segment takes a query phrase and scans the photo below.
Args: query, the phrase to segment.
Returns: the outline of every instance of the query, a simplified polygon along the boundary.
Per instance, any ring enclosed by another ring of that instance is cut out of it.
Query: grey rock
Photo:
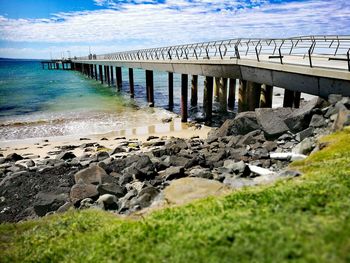
[[[13,153],[8,155],[7,155],[5,159],[5,162],[15,162],[19,160],[22,160],[23,158],[22,156],[17,154],[18,153]]]
[[[255,184],[252,180],[243,178],[237,178],[233,176],[231,177],[226,177],[223,182],[224,184],[229,186],[234,189],[238,189],[244,187],[250,186],[254,186]]]
[[[145,147],[154,147],[161,146],[165,145],[166,142],[162,140],[154,140],[150,141],[144,142],[142,146]]]
[[[309,137],[313,135],[314,129],[311,127],[308,128],[296,134],[295,139],[300,142],[300,141],[304,140],[304,139]]]
[[[154,199],[158,196],[159,192],[155,187],[150,186],[145,188],[140,191],[138,196],[136,200],[133,200],[133,202],[131,202],[131,206],[141,208],[141,209],[150,206]]]
[[[83,198],[85,199],[81,200],[79,207],[79,209],[88,209],[94,206],[94,200],[91,198]]]
[[[309,125],[311,126],[309,127],[323,127],[327,125],[326,120],[322,115],[318,115],[316,114],[312,116],[311,120]]]
[[[301,173],[298,171],[290,170],[286,170],[281,172],[280,171],[279,176],[284,177],[296,177],[301,176]]]
[[[112,152],[111,155],[116,155],[114,154],[122,153],[126,152],[126,149],[124,147],[120,146],[116,147]]]
[[[290,116],[292,112],[293,111],[289,108],[279,108],[275,109],[265,108],[260,108],[255,110],[257,118],[257,120],[265,134],[266,138],[276,138],[282,134],[287,133],[285,132],[289,131],[289,127],[285,124],[284,120]]]
[[[73,207],[72,203],[71,202],[67,202],[65,203],[59,207],[56,211],[56,213],[62,213],[66,212],[72,207]]]
[[[328,102],[331,104],[335,104],[339,101],[341,101],[343,97],[342,96],[341,94],[330,94],[328,97]]]
[[[262,147],[266,149],[266,150],[270,152],[271,151],[275,150],[277,147],[277,143],[274,141],[267,141],[263,143]]]
[[[336,119],[332,127],[333,132],[334,131],[337,131],[342,130],[345,126],[349,126],[350,124],[350,110],[340,110],[338,114]]]
[[[223,167],[229,170],[230,173],[234,173],[241,176],[245,177],[249,175],[250,174],[250,170],[248,166],[242,161],[236,162],[233,160],[226,160],[224,161],[224,165]]]
[[[125,195],[126,193],[126,188],[123,186],[118,185],[120,184],[114,183],[105,183],[97,186],[97,191],[98,191],[100,195],[109,194],[119,197],[121,197]],[[115,179],[118,180],[118,178]]]
[[[36,196],[35,201],[33,206],[35,213],[39,216],[43,216],[47,214],[48,212],[55,211],[61,206],[68,200],[68,195],[67,193],[63,193],[59,194],[51,192],[39,192]]]
[[[313,138],[306,138],[294,147],[292,151],[293,153],[306,155],[310,153],[315,147],[316,146]]]
[[[56,156],[56,159],[59,160],[64,160],[64,161],[72,159],[76,157],[72,152],[62,152]]]
[[[99,162],[104,160],[110,157],[108,153],[109,152],[103,151],[101,151],[97,153],[96,156],[96,160]]]
[[[192,177],[196,177],[209,179],[213,179],[213,176],[209,168],[203,168],[200,166],[195,166],[197,167],[193,167],[189,172],[189,176]]]
[[[86,184],[81,181],[76,184],[72,186],[70,193],[70,198],[71,202],[75,205],[80,201],[86,198],[94,198],[98,196],[99,195],[96,185],[88,184]]]
[[[171,166],[164,171],[164,175],[163,175],[165,179],[166,180],[168,181],[181,178],[184,177],[184,167],[182,166]]]
[[[118,201],[116,197],[116,196],[109,194],[104,194],[99,197],[96,202],[98,206],[106,210],[117,210],[118,208]]]
[[[168,141],[165,146],[166,151],[168,155],[174,155],[178,153],[182,150],[184,149],[188,149],[188,146],[185,140],[183,139],[175,138]]]
[[[88,184],[100,184],[104,181],[103,180],[104,177],[108,177],[108,175],[104,169],[96,165],[92,165],[94,166],[89,167],[78,172],[74,175],[75,182],[78,183],[81,179],[83,183]]]

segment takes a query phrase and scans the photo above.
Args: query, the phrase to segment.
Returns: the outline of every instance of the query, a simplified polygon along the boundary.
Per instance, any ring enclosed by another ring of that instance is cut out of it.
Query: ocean
[[[123,68],[123,87],[121,92],[116,91],[115,86],[109,87],[87,77],[78,72],[65,70],[43,70],[40,61],[2,60],[0,64],[0,141],[15,140],[29,138],[40,138],[56,136],[81,136],[93,134],[98,134],[138,127],[143,127],[159,123],[162,119],[175,115],[167,110],[168,100],[167,73],[161,72],[154,72],[154,88],[155,108],[149,108],[146,101],[145,74],[144,70],[134,69],[135,93],[135,99],[130,99],[128,80],[128,70]],[[181,82],[179,74],[174,74],[174,113],[180,113],[180,88]],[[201,106],[204,77],[199,77],[199,107]],[[201,113],[192,110],[196,116]]]

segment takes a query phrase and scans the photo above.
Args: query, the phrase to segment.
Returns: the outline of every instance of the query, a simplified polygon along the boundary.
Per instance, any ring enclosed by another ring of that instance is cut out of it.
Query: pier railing
[[[346,68],[350,71],[350,36],[331,36],[304,36],[288,38],[271,39],[263,38],[245,38],[205,42],[164,47],[144,49],[130,51],[110,53],[101,55],[92,55],[76,58],[76,60],[105,60],[128,61],[158,61],[213,60],[223,60],[240,59],[242,58],[255,60],[259,62],[262,61],[274,62],[282,64],[289,64],[295,62],[295,58],[302,59],[307,62],[302,64],[312,67],[321,65],[314,62],[318,60],[329,61],[330,66],[334,62],[346,64]],[[322,66],[328,66],[323,63]]]

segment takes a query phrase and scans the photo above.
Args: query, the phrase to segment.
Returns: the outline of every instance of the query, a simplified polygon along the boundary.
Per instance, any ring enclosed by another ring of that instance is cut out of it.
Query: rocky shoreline
[[[49,158],[36,160],[34,155],[13,153],[4,157],[0,153],[0,222],[14,222],[66,211],[71,208],[82,209],[93,207],[109,210],[115,213],[127,215],[151,206],[158,202],[176,203],[176,198],[182,198],[185,193],[176,192],[175,196],[169,189],[198,188],[209,193],[217,193],[223,189],[234,189],[242,187],[270,183],[278,179],[295,177],[301,174],[297,171],[290,171],[287,167],[290,162],[306,158],[308,154],[321,149],[325,146],[317,143],[317,139],[321,136],[340,129],[350,124],[350,99],[331,94],[327,102],[318,98],[303,103],[299,109],[284,108],[268,109],[257,109],[253,112],[241,112],[233,119],[226,120],[220,127],[211,131],[206,139],[201,139],[195,136],[190,139],[150,137],[145,141],[115,138],[118,145],[112,149],[107,149],[98,143],[82,138],[81,144],[65,145],[50,154]],[[84,154],[77,156],[72,151],[78,147]]]

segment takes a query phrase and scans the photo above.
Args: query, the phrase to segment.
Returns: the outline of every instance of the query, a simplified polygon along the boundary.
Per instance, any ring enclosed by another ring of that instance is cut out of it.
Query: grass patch
[[[55,215],[37,220],[15,224],[0,224],[0,262],[7,262],[182,262],[350,262],[350,130],[345,130],[322,139],[330,145],[303,161],[292,163],[293,167],[305,173],[301,178],[281,181],[273,185],[242,189],[224,197],[209,198],[181,207],[166,209],[152,213],[142,220],[121,219],[109,213],[95,210],[71,211],[62,215]]]

